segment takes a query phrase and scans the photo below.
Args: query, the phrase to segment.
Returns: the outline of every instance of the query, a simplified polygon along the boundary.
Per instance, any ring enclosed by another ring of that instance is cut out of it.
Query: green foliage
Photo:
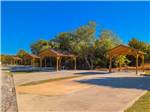
[[[150,44],[146,44],[145,49],[145,53],[146,53],[145,57],[145,61],[150,62]]]
[[[25,51],[21,49],[20,51],[19,49],[19,52],[17,54],[18,57],[23,58],[24,58],[24,57],[26,53]]]
[[[127,56],[121,55],[116,58],[115,63],[116,65],[125,66],[129,64],[130,62],[131,61],[127,58],[125,57]]]
[[[74,32],[73,33],[73,37],[74,37],[72,42],[71,43],[71,47],[74,53],[79,57],[80,57],[81,60],[84,60],[86,65],[83,65],[86,67],[87,65],[87,68],[93,69],[93,63],[94,53],[93,55],[94,48],[93,44],[94,44],[95,37],[96,27],[96,23],[92,22],[87,23],[89,24],[80,27]]]
[[[146,44],[144,42],[140,41],[135,38],[133,38],[129,41],[128,45],[133,48],[143,51],[147,50],[146,49]]]
[[[36,42],[31,45],[31,49],[32,53],[38,55],[39,54],[41,50],[49,48],[51,48],[51,46],[50,46],[48,41],[46,40],[40,40]]]
[[[108,67],[109,62],[108,55],[108,51],[112,48],[120,44],[122,44],[122,42],[118,36],[113,31],[107,30],[102,30],[100,33],[99,38],[97,38],[95,34],[96,32],[96,23],[94,22],[90,22],[87,24],[83,25],[71,32],[64,32],[60,33],[54,38],[50,40],[40,40],[36,42],[31,45],[31,49],[32,53],[38,55],[41,50],[51,48],[57,50],[61,50],[61,51],[75,54],[78,58],[77,59],[77,67],[81,68],[82,69],[92,69],[98,67]],[[150,45],[140,41],[135,38],[134,38],[130,41],[129,41],[128,45],[133,48],[138,49],[146,53],[145,58],[146,60],[150,60]],[[122,65],[130,63],[129,62],[129,61],[125,56],[121,56],[113,60],[113,66],[115,66],[120,60]],[[133,65],[133,63],[130,64]]]
[[[12,56],[8,55],[1,55],[0,58],[2,64],[11,64],[12,60]]]
[[[140,50],[146,53],[145,58],[146,61],[149,62],[150,62],[150,44],[146,43],[143,42],[136,39],[137,38],[133,38],[129,41],[128,45],[133,48]]]
[[[58,35],[56,37],[53,41],[51,41],[53,44],[53,48],[57,49],[61,49],[63,51],[67,51],[71,52],[71,45],[73,34],[69,32],[65,32],[61,33]]]
[[[95,47],[95,56],[96,58],[95,63],[98,67],[98,65],[101,67],[108,67],[108,60],[109,62],[108,57],[108,51],[112,48],[120,44],[121,44],[121,40],[119,38],[116,34],[109,30],[105,30],[101,32],[99,39],[95,41],[94,45]]]

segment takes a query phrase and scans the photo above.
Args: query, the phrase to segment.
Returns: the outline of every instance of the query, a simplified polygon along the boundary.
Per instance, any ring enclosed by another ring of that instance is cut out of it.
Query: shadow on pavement
[[[74,74],[87,75],[95,75],[104,74],[108,74],[110,73],[106,71],[94,72],[90,71],[92,72],[84,72],[74,73]]]
[[[135,89],[150,90],[150,77],[106,77],[102,78],[88,79],[78,81],[76,82],[91,84],[101,86],[108,86],[114,88],[120,88]]]

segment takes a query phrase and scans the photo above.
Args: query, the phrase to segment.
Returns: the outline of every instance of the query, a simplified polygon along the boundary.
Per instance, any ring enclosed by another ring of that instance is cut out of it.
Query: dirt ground
[[[137,76],[134,72],[120,72],[112,73],[110,74],[106,72],[94,71],[75,71],[65,72],[59,72],[59,74],[61,74],[65,76],[65,73],[72,75],[85,75],[85,76],[77,78],[63,80],[51,82],[48,82],[35,85],[23,86],[17,86],[17,98],[19,110],[21,112],[29,112],[34,111],[38,112],[55,111],[63,112],[70,111],[68,112],[78,111],[82,112],[84,111],[89,112],[93,111],[102,112],[121,112],[129,106],[139,97],[147,90],[150,89],[150,78],[148,77]],[[56,75],[56,73],[47,73],[52,75]],[[32,78],[29,74],[28,77]]]
[[[85,89],[90,87],[92,85],[86,84],[80,84],[76,82],[74,82],[71,80],[64,80],[62,81],[57,81],[46,83],[36,85],[24,86],[18,86],[16,89],[18,93],[27,93],[31,94],[44,95],[54,96],[55,95],[63,95],[78,91]]]

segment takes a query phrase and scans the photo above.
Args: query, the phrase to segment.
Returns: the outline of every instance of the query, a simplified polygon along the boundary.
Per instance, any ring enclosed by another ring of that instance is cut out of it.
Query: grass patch
[[[142,74],[140,75],[146,76],[150,76],[150,71],[147,71]]]
[[[83,77],[83,75],[78,75],[79,76],[72,76],[66,77],[56,78],[45,80],[35,81],[24,84],[19,85],[21,86],[24,86],[35,85],[44,83],[56,81],[69,79],[81,77]],[[86,75],[84,75],[84,76],[88,76]]]
[[[150,71],[146,71],[145,73],[146,75],[150,75]]]
[[[13,77],[13,74],[10,72],[9,71],[7,75]]]
[[[146,94],[139,98],[139,100],[138,100],[130,107],[126,110],[124,111],[127,112],[150,112],[150,92],[149,90]]]
[[[13,74],[12,73],[7,71],[8,72],[3,72],[1,73],[7,76],[13,77]]]

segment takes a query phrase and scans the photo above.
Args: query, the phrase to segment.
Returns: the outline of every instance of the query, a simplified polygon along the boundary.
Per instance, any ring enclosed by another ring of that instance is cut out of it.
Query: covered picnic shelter
[[[26,51],[23,50],[19,51],[18,55],[19,53],[22,54],[23,57],[22,57],[22,61],[24,65],[32,65],[32,66],[38,66],[38,65],[36,65],[36,62],[38,62],[40,60],[40,57],[36,55],[27,53]],[[21,53],[20,53],[21,52]]]
[[[11,64],[21,64],[22,63],[22,59],[17,56],[12,56]]]
[[[126,55],[124,56],[129,55],[131,55],[135,57],[136,59],[136,74],[138,74],[138,58],[141,57],[142,59],[142,69],[144,73],[144,55],[145,53],[139,50],[129,47],[125,45],[121,45],[123,44],[119,45],[109,50],[109,61],[110,59],[109,66],[109,72],[112,72],[112,58],[115,57],[119,56],[120,55]]]
[[[56,70],[58,71],[61,66],[61,62],[62,58],[66,58],[65,57],[73,59],[74,63],[74,68],[76,71],[76,56],[75,55],[63,52],[52,49],[49,48],[49,49],[42,50],[39,54],[40,58],[40,67],[42,67],[42,63],[45,57],[54,57],[56,60]],[[44,62],[46,66],[46,59]]]
[[[39,66],[37,65],[36,65],[36,61],[39,61],[40,59],[40,57],[36,55],[27,53],[25,56],[25,61],[27,59],[28,60],[29,58],[30,62],[30,64],[33,66]]]

